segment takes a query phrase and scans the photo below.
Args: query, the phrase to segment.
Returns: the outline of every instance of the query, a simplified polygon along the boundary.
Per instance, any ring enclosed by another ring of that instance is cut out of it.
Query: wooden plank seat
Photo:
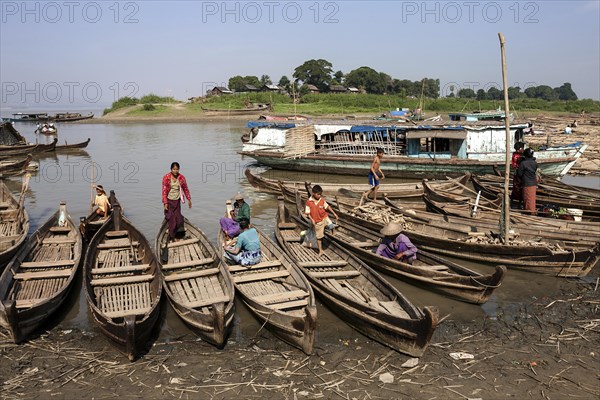
[[[219,273],[219,268],[212,268],[206,269],[201,270],[182,273],[177,273],[165,276],[164,279],[167,282],[175,281],[178,280],[189,279],[214,275]]]
[[[45,238],[42,240],[42,244],[73,244],[77,242],[74,238],[68,238],[52,237],[50,238]]]
[[[294,290],[292,291],[288,291],[256,296],[252,298],[258,302],[265,303],[276,303],[288,301],[292,299],[307,297],[310,294],[306,291],[302,290]]]
[[[151,308],[149,307],[142,307],[144,308],[140,308],[125,310],[119,310],[115,311],[105,312],[103,313],[109,318],[118,318],[127,316],[132,315],[143,315],[149,312]]]
[[[282,222],[278,223],[278,228],[283,229],[294,229],[298,226],[294,223],[286,222]]]
[[[181,262],[168,264],[163,265],[162,268],[164,270],[170,270],[196,266],[205,265],[213,263],[216,260],[213,258],[201,258],[203,259],[198,259]]]
[[[377,246],[381,243],[378,241],[362,241],[358,242],[354,241],[350,241],[350,244],[353,246],[362,248],[365,247],[372,247]]]
[[[281,303],[271,304],[268,306],[270,307],[277,310],[281,310],[285,309],[294,308],[304,307],[308,305],[308,300],[304,299],[301,300],[289,301]]]
[[[4,209],[10,207],[11,205],[11,203],[9,202],[0,202],[0,209]]]
[[[20,309],[29,308],[38,303],[42,301],[46,300],[46,298],[41,298],[43,299],[32,299],[16,300],[15,303],[16,308]]]
[[[144,271],[150,268],[150,264],[140,264],[136,265],[129,265],[116,267],[96,268],[91,269],[91,274],[107,274],[124,273],[133,272]]]
[[[110,238],[127,237],[129,236],[129,232],[125,230],[118,230],[116,231],[110,231],[106,232],[105,236]]]
[[[282,230],[280,232],[282,236],[286,242],[300,242],[302,241],[302,237],[298,234],[297,234],[295,230]]]
[[[56,226],[50,228],[49,231],[53,233],[68,233],[72,230],[68,227],[60,227]]]
[[[279,270],[277,271],[272,271],[256,273],[247,274],[239,275],[234,276],[233,279],[235,283],[244,283],[257,281],[264,280],[270,280],[270,279],[286,277],[290,275],[289,271],[285,270]]]
[[[10,236],[5,236],[1,238],[0,239],[0,243],[8,243],[21,238],[23,236],[21,235],[12,235]]]
[[[138,275],[121,277],[111,278],[96,278],[91,280],[91,286],[99,286],[121,284],[127,284],[144,282],[148,282],[154,279],[153,275],[144,274],[142,275]]]
[[[74,265],[74,260],[66,259],[65,260],[45,261],[39,261],[35,262],[31,261],[25,261],[20,264],[20,268],[43,268],[41,267],[49,268],[65,266]]]
[[[349,263],[348,262],[344,260],[325,260],[321,261],[301,261],[297,262],[298,265],[302,267],[341,267],[345,266]]]
[[[256,270],[261,269],[274,267],[282,265],[280,261],[278,260],[275,260],[271,261],[266,261],[262,262],[252,265],[248,266],[236,265],[228,266],[229,273],[230,272],[236,272]]]
[[[448,272],[450,271],[448,267],[444,265],[428,265],[424,264],[426,265],[413,265],[413,267],[419,268],[425,270],[431,270],[439,272]]]
[[[19,280],[41,279],[64,278],[71,276],[71,269],[67,269],[63,270],[42,271],[36,272],[28,272],[18,273],[14,274],[14,279]]]
[[[341,271],[332,271],[314,272],[310,272],[310,275],[315,278],[321,279],[324,278],[328,279],[335,278],[347,278],[356,277],[361,275],[359,271],[353,270],[343,270]]]
[[[183,302],[182,304],[187,307],[192,308],[197,308],[204,307],[215,304],[222,303],[229,301],[230,298],[227,296],[220,296],[216,297],[212,297],[189,302]]]
[[[124,248],[132,246],[137,247],[135,246],[139,246],[139,241],[134,241],[132,242],[127,238],[123,239],[118,239],[106,240],[102,243],[97,246],[98,249],[107,249]]]
[[[178,247],[193,244],[199,242],[199,238],[191,238],[193,239],[188,239],[182,240],[175,242],[169,242],[167,245],[168,248]]]

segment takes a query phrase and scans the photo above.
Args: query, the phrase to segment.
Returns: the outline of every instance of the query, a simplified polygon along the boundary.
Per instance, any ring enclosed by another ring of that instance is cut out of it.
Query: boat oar
[[[19,203],[17,217],[17,221],[19,221],[22,214],[24,205],[25,193],[27,191],[29,182],[31,177],[31,173],[28,173],[24,175],[23,180],[21,191],[20,190]]]

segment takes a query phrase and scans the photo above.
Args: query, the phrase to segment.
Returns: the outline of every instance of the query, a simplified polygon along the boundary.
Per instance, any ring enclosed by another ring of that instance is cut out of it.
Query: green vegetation
[[[150,104],[173,103],[180,103],[172,97],[161,97],[157,95],[151,93],[140,98],[140,99],[128,97],[124,97],[115,102],[113,102],[111,108],[104,109],[103,114],[104,115],[122,108],[140,104]]]
[[[127,116],[159,116],[162,114],[167,114],[169,110],[168,106],[160,105],[145,104],[142,106],[136,107],[136,108],[126,113]]]
[[[256,103],[272,103],[275,113],[294,113],[316,115],[335,114],[370,113],[378,114],[398,108],[408,108],[412,110],[419,106],[420,101],[419,97],[405,97],[398,95],[353,94],[306,94],[299,99],[299,104],[294,105],[290,96],[260,92],[211,97],[202,105],[213,108],[234,109],[243,108],[245,101]],[[524,112],[552,111],[578,113],[584,110],[588,113],[595,112],[600,112],[600,102],[588,99],[567,101],[556,100],[550,101],[534,98],[518,98],[510,102],[511,112],[518,114]],[[428,98],[423,98],[423,109],[426,114],[452,112],[471,112],[477,110],[490,110],[504,107],[503,100],[481,100],[445,97],[436,99]]]

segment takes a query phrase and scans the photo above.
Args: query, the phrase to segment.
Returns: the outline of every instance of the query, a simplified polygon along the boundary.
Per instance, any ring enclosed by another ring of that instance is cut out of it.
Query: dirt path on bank
[[[21,345],[12,344],[4,334],[0,334],[0,377],[2,399],[80,399],[133,398],[156,399],[402,399],[543,399],[598,399],[600,395],[600,292],[597,268],[593,278],[586,282],[565,279],[560,293],[545,298],[527,298],[514,310],[498,310],[497,318],[486,318],[462,324],[450,317],[441,322],[426,353],[419,359],[411,359],[357,334],[334,343],[317,343],[315,354],[308,356],[273,338],[268,332],[259,331],[254,340],[237,342],[230,338],[225,350],[218,350],[201,341],[191,332],[183,337],[157,341],[145,356],[132,364],[117,352],[97,329],[82,331],[59,326]]]

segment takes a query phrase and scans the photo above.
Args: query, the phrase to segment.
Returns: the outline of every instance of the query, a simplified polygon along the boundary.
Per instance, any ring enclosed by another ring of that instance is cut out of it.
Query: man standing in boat
[[[384,154],[384,150],[381,148],[377,148],[376,155],[372,163],[369,173],[368,177],[369,185],[372,187],[364,193],[361,199],[361,205],[363,199],[373,193],[374,197],[374,200],[377,200],[377,192],[379,188],[380,179],[386,179],[381,169],[381,160]]]

